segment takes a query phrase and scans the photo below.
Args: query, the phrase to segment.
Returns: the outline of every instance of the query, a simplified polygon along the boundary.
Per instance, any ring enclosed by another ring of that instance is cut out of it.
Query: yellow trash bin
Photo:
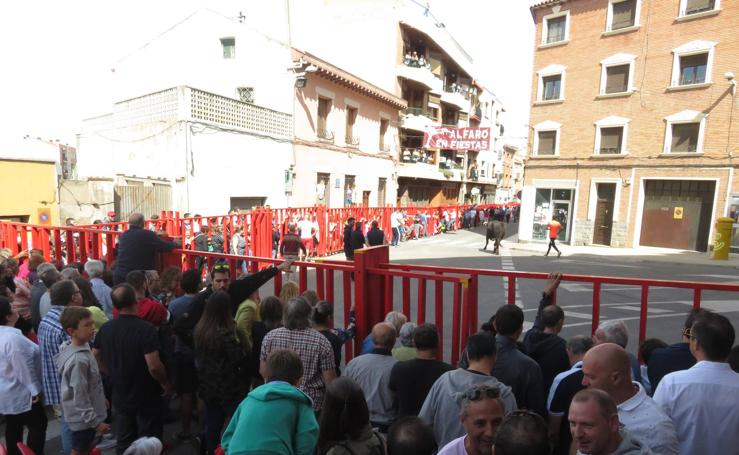
[[[732,231],[734,220],[733,218],[725,217],[720,217],[716,223],[716,229],[713,248],[713,259],[718,260],[728,260],[731,242]]]

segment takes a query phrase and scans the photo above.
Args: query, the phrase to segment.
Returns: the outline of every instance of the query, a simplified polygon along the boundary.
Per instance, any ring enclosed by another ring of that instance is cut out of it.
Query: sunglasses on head
[[[476,401],[482,399],[484,394],[484,397],[491,399],[499,398],[500,394],[499,390],[495,388],[476,388],[465,392],[464,397],[471,401]]]
[[[692,335],[692,330],[689,326],[688,328],[684,328],[682,333],[683,335],[684,336],[690,339],[694,338]]]
[[[213,266],[213,270],[216,271],[229,271],[230,269],[230,267],[228,263],[218,263]]]

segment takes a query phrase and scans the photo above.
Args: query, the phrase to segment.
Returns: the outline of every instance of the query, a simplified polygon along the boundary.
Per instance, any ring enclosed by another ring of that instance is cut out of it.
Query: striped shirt
[[[41,322],[39,326],[38,335],[42,364],[42,377],[45,405],[59,405],[61,401],[60,393],[61,377],[55,364],[54,358],[58,354],[60,345],[64,342],[69,340],[69,337],[62,329],[59,318],[64,309],[63,306],[53,305]]]

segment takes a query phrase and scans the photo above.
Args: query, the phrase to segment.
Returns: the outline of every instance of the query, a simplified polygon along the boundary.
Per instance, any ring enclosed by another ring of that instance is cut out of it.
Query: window
[[[533,156],[558,156],[559,154],[560,124],[552,121],[545,121],[534,126],[534,133]]]
[[[333,139],[333,133],[328,131],[328,118],[331,108],[332,101],[327,98],[319,97],[318,104],[318,109],[317,134],[319,138],[326,139]]]
[[[707,115],[701,112],[687,110],[664,118],[667,122],[666,129],[664,153],[703,153],[703,142],[705,131],[705,123]]]
[[[600,95],[633,92],[633,81],[635,56],[630,54],[616,54],[601,61],[602,72],[601,73]]]
[[[359,144],[359,139],[354,136],[354,127],[358,113],[358,109],[354,107],[347,106],[346,111],[346,134],[345,141],[346,145],[350,145],[355,146]]]
[[[714,52],[716,43],[697,40],[686,44],[673,50],[673,58],[672,87],[686,86],[711,83],[712,81],[712,65]]]
[[[559,13],[553,15],[543,17],[542,44],[548,44],[566,41],[569,37],[569,12]]]
[[[220,39],[222,47],[223,55],[223,59],[235,59],[235,38],[231,37],[223,38]]]
[[[699,54],[680,57],[680,85],[698,84],[706,82],[706,73],[708,61],[708,53],[702,53],[704,54]]]
[[[556,141],[557,131],[539,131],[538,134],[538,140],[537,155],[555,155],[556,145]]]
[[[565,80],[565,66],[553,64],[541,69],[538,73],[538,88],[537,101],[541,102],[545,101],[564,100]]]
[[[720,0],[681,0],[680,5],[680,16],[688,16],[701,13],[706,12],[717,10],[720,8]]]
[[[641,0],[610,0],[609,3],[607,17],[607,24],[606,31],[614,31],[636,26],[639,25],[639,20],[641,4]]]
[[[389,120],[387,119],[380,119],[379,145],[379,149],[382,151],[390,151],[385,149],[385,137],[386,136],[389,124]]]
[[[613,155],[626,154],[626,142],[629,119],[616,116],[612,116],[595,121],[596,131],[594,153],[596,155]]]
[[[562,76],[560,75],[547,76],[543,78],[543,87],[544,89],[543,100],[555,100],[560,98],[560,92]]]

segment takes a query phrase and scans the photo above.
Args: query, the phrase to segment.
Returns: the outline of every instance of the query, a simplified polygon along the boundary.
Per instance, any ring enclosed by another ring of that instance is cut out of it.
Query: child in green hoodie
[[[268,454],[301,455],[311,455],[316,445],[318,436],[318,426],[310,397],[297,388],[303,375],[302,362],[296,353],[290,350],[276,350],[269,354],[266,363],[268,374],[267,383],[253,390],[239,405],[222,437],[221,445],[227,455]]]
[[[90,311],[83,307],[66,307],[60,317],[61,328],[72,338],[61,346],[55,359],[57,368],[61,376],[61,403],[64,417],[73,434],[71,455],[88,455],[94,446],[96,433],[105,433],[111,429],[105,422],[107,411],[102,382],[97,363],[91,352],[89,345],[95,334],[95,325]]]

